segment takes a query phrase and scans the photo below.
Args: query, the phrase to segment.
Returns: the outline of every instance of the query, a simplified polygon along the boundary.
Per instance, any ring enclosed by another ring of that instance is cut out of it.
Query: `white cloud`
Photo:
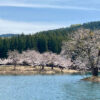
[[[100,9],[96,8],[91,8],[87,7],[89,8],[86,7],[74,6],[69,6],[65,5],[67,6],[57,5],[43,4],[33,4],[19,3],[0,3],[0,6],[4,6],[17,7],[21,7],[34,8],[44,8],[57,9],[63,9],[67,10],[65,9],[79,10],[92,11],[100,11]]]
[[[9,33],[20,33],[24,32],[25,34],[39,32],[39,31],[43,31],[48,30],[55,29],[63,27],[66,27],[64,25],[60,25],[48,23],[37,23],[39,22],[35,23],[37,22],[32,23],[22,22],[11,21],[0,19],[0,34]]]

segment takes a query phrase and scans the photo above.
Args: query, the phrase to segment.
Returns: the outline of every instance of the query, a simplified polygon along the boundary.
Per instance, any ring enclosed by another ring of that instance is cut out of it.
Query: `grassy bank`
[[[60,68],[56,68],[52,69],[49,67],[45,67],[44,70],[43,69],[42,71],[40,66],[35,67],[29,66],[17,66],[15,71],[14,69],[13,71],[14,67],[15,66],[0,66],[0,75],[31,75],[44,74],[48,75],[57,74],[70,74],[79,73],[79,71],[73,70],[63,69],[62,71]]]

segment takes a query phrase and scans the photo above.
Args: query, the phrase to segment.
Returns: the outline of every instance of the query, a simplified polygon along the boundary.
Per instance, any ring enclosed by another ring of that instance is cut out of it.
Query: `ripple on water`
[[[80,75],[36,75],[34,76],[0,76],[0,100],[100,100],[100,83],[95,83],[82,81],[79,79],[81,79],[84,77]]]

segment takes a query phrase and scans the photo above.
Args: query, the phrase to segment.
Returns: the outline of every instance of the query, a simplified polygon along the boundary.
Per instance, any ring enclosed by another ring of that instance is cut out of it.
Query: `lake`
[[[35,75],[33,76],[0,76],[0,100],[100,100],[100,83],[84,82],[86,81],[79,80],[85,77],[87,76],[79,75]]]

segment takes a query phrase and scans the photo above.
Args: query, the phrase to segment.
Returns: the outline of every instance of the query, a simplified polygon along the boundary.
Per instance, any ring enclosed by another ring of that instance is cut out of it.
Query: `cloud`
[[[91,11],[100,11],[100,9],[95,8],[91,8],[87,7],[89,8],[86,7],[74,6],[69,6],[65,5],[67,6],[63,5],[65,6],[60,5],[56,5],[44,4],[33,4],[19,3],[0,3],[0,6],[4,6],[13,7],[21,7],[34,8],[44,8],[57,9],[63,9],[67,10],[65,9],[78,10]]]
[[[24,32],[25,34],[38,32],[41,31],[50,30],[59,28],[64,27],[66,26],[62,25],[61,25],[49,23],[42,23],[36,22],[38,23],[34,22],[32,23],[22,22],[10,21],[8,20],[0,19],[0,34],[9,33],[20,33]]]

